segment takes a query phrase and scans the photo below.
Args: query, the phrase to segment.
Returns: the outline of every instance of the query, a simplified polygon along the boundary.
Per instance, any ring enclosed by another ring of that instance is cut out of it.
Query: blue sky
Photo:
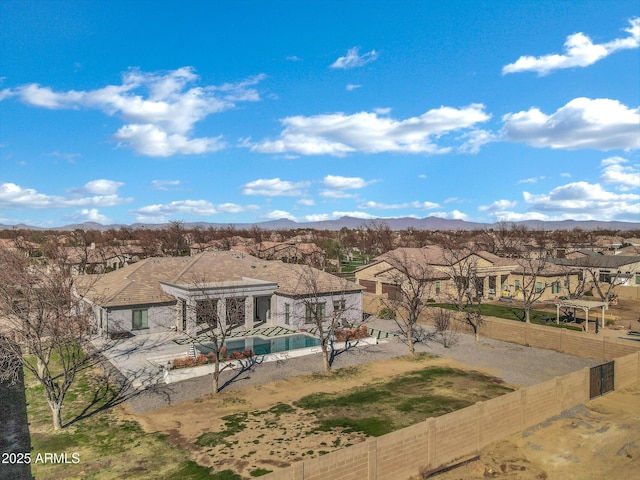
[[[158,223],[173,220],[236,223],[288,218],[301,222],[350,216],[372,218],[440,216],[480,222],[577,219],[640,221],[640,5],[633,1],[370,1],[366,2],[222,1],[97,2],[6,0],[0,3],[0,223],[50,227],[91,220],[105,224]]]

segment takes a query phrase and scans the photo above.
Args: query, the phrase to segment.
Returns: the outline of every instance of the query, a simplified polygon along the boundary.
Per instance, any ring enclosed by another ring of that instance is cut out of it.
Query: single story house
[[[455,294],[457,277],[468,277],[470,271],[474,270],[477,281],[476,289],[479,295],[486,299],[497,296],[507,287],[510,273],[517,265],[513,259],[502,258],[485,251],[471,252],[462,250],[453,252],[438,246],[433,245],[422,248],[398,248],[377,257],[370,263],[357,269],[355,275],[358,283],[369,293],[383,295],[393,290],[403,264],[414,270],[419,269],[424,276],[432,281],[431,298],[437,301],[448,301]]]
[[[223,327],[231,323],[250,329],[260,325],[279,325],[294,329],[310,328],[313,321],[313,312],[320,311],[325,318],[339,318],[342,323],[354,323],[362,319],[362,286],[308,266],[263,260],[244,253],[231,251],[207,251],[191,257],[152,257],[103,275],[87,275],[79,279],[85,297],[94,311],[96,333],[103,335],[125,332],[136,334],[175,330],[197,335],[203,328],[203,323],[211,324],[203,315],[214,315],[216,326]],[[205,313],[205,305],[209,305],[209,313]]]
[[[578,258],[574,258],[554,259],[553,262],[558,265],[566,266],[581,270],[585,276],[586,281],[592,281],[595,279],[602,283],[609,283],[614,282],[619,286],[629,286],[640,287],[640,256],[608,255],[588,255]]]

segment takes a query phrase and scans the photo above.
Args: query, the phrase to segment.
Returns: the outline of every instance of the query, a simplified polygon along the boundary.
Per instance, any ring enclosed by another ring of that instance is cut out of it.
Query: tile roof
[[[159,257],[149,258],[103,275],[90,275],[78,278],[89,291],[86,296],[102,306],[109,307],[174,302],[176,298],[164,292],[160,284],[162,282],[178,285],[190,285],[206,283],[237,281],[248,278],[274,282],[278,284],[276,293],[287,296],[307,295],[319,292],[334,292],[361,291],[362,287],[346,280],[316,269],[304,265],[286,264],[279,261],[266,261],[240,252],[226,251],[208,251],[189,257]]]

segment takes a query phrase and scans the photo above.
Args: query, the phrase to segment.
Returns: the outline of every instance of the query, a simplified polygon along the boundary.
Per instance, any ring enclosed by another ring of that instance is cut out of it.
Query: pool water
[[[296,334],[284,336],[274,337],[251,336],[229,340],[224,343],[230,354],[234,351],[242,351],[246,349],[251,349],[257,355],[261,355],[281,352],[316,346],[320,346],[320,340],[313,336],[306,334]],[[197,349],[202,353],[209,353],[212,349],[212,344],[204,344]]]

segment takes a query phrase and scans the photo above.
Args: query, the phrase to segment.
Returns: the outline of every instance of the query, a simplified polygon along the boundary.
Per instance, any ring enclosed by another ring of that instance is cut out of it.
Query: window
[[[241,325],[245,323],[246,305],[246,297],[231,297],[226,299],[226,316],[227,326]]]
[[[196,325],[206,324],[212,327],[217,327],[217,321],[218,317],[217,312],[217,299],[210,299],[204,300],[196,301]]]
[[[311,303],[306,305],[305,318],[305,323],[316,323],[319,321],[323,321],[325,317],[326,305],[323,301],[323,303]]]
[[[543,287],[542,282],[536,282],[535,289],[535,293],[538,294],[542,293],[543,291]]]
[[[635,276],[635,283],[636,285],[640,285],[640,273],[637,273]]]
[[[181,310],[180,309],[181,315],[181,320],[182,330],[185,331],[187,330],[187,304],[186,300],[180,300]]]
[[[290,305],[289,303],[285,303],[284,308],[284,313],[285,317],[284,321],[286,325],[290,325]]]
[[[520,280],[515,280],[514,285],[514,287],[515,291],[519,291],[520,289]]]
[[[342,299],[343,300],[334,300],[333,303],[334,312],[344,312],[346,309],[346,300]]]
[[[554,294],[559,294],[560,292],[560,282],[558,281],[554,282],[553,282],[551,286],[551,293]]]
[[[148,325],[148,309],[140,309],[138,310],[132,310],[132,329],[135,330],[145,329],[149,328]]]
[[[435,293],[436,295],[440,294],[441,290],[441,283],[440,281],[436,281],[435,284]]]

